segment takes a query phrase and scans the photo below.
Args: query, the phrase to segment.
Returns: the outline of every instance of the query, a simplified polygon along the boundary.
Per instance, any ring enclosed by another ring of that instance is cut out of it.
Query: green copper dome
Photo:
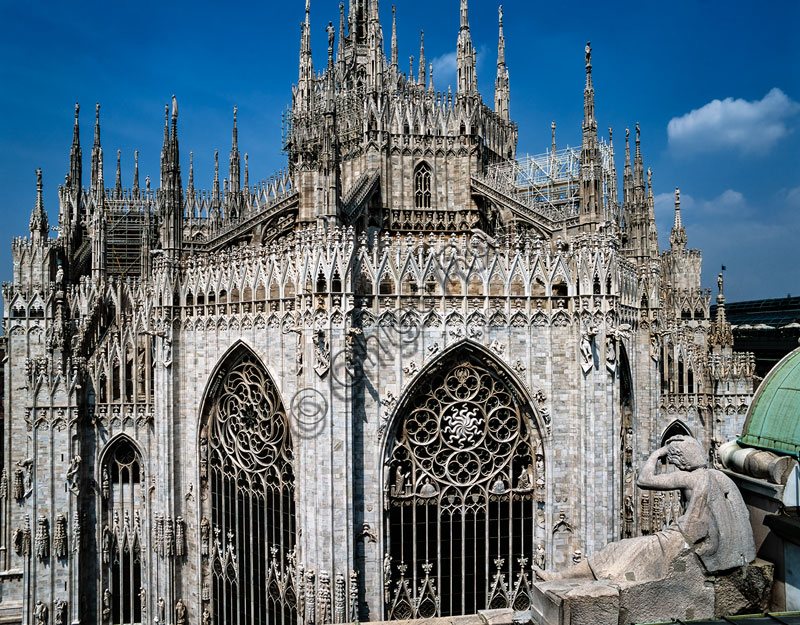
[[[794,454],[800,453],[800,347],[783,358],[768,374],[762,383],[755,396],[744,425],[744,431],[741,442],[746,445],[767,448]]]

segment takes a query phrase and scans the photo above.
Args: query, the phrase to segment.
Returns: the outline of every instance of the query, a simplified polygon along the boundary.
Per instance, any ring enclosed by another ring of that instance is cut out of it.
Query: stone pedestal
[[[699,619],[763,611],[768,605],[773,573],[773,564],[758,559],[748,566],[741,567],[723,575],[707,576],[695,555],[690,553],[676,561],[669,575],[662,580],[643,582],[628,581],[624,582],[573,580],[557,580],[534,584],[533,591],[532,620],[539,625],[582,625],[589,623],[600,625],[624,625],[646,622]]]

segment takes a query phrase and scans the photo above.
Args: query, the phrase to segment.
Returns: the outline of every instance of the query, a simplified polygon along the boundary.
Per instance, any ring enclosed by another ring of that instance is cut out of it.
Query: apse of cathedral
[[[301,36],[298,78],[283,135],[287,168],[256,183],[239,148],[236,110],[226,178],[217,159],[210,191],[197,188],[191,159],[181,167],[177,100],[165,112],[159,181],[140,180],[137,164],[131,187],[123,188],[117,151],[116,180],[107,186],[97,104],[88,176],[83,171],[77,104],[67,180],[58,187],[58,227],[51,237],[39,171],[29,238],[13,239],[13,281],[3,286],[6,343],[0,491],[0,611],[5,622],[65,625],[69,623],[259,623],[304,625],[472,614],[488,608],[528,609],[536,568],[560,570],[616,539],[656,532],[682,513],[679,494],[639,491],[634,479],[645,458],[673,433],[691,433],[716,463],[716,447],[738,434],[753,391],[753,356],[733,352],[720,276],[717,315],[710,319],[711,292],[701,289],[701,251],[689,249],[676,188],[674,224],[665,252],[658,247],[651,170],[645,169],[639,125],[626,137],[620,194],[611,129],[601,138],[595,114],[591,46],[576,51],[576,99],[584,78],[581,148],[552,147],[537,157],[516,158],[517,125],[512,118],[501,9],[494,106],[479,94],[466,0],[461,0],[456,86],[438,91],[421,42],[417,67],[400,68],[394,18],[388,57],[376,0],[355,0],[328,33],[327,59],[312,61],[308,0]]]

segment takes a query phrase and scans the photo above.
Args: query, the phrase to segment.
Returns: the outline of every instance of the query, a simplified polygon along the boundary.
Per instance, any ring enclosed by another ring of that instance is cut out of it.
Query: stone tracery
[[[439,368],[410,390],[406,403],[399,410],[400,420],[387,465],[385,496],[389,552],[385,557],[386,616],[391,619],[454,615],[488,608],[523,605],[527,598],[508,586],[505,580],[527,579],[523,555],[533,549],[534,483],[545,476],[532,474],[544,471],[543,458],[534,465],[540,435],[516,390],[491,361],[455,355],[438,364]],[[488,563],[496,562],[490,579]]]
[[[295,538],[294,504],[294,476],[292,462],[292,447],[285,410],[276,388],[263,366],[250,352],[242,348],[221,371],[221,380],[208,402],[207,425],[200,434],[208,439],[199,448],[209,454],[203,462],[208,468],[208,478],[201,477],[212,536],[203,528],[204,539],[211,543],[202,549],[203,560],[208,563],[212,589],[211,608],[214,623],[238,622],[236,618],[284,625],[297,622],[297,603],[293,558]]]

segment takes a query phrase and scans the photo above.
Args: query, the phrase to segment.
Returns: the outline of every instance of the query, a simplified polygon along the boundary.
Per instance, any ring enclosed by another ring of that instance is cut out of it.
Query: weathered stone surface
[[[715,599],[714,613],[720,615],[732,615],[763,612],[768,610],[774,573],[774,564],[761,559],[756,559],[753,563],[735,570],[725,575],[718,575],[714,583]]]
[[[609,623],[627,625],[636,623],[709,618],[721,615],[731,615],[765,611],[768,605],[773,573],[773,565],[761,560],[727,573],[709,577],[695,553],[686,551],[673,561],[669,574],[662,579],[642,582],[624,582],[567,580],[563,579],[534,584],[532,613],[535,621],[545,625],[575,625],[587,623]]]

